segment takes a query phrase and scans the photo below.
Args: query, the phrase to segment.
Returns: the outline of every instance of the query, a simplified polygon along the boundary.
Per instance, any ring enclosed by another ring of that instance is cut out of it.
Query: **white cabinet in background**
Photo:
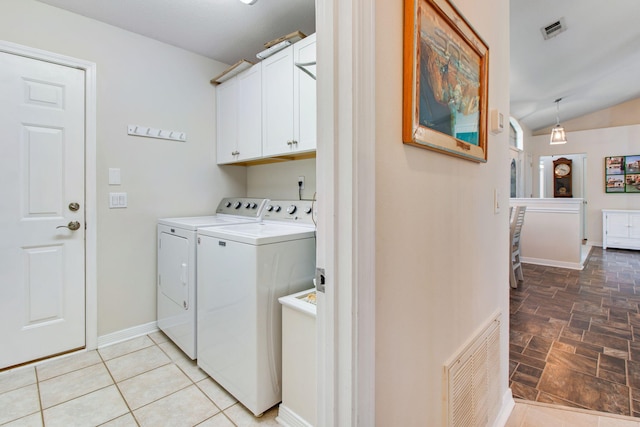
[[[295,148],[299,151],[306,151],[315,150],[317,146],[316,139],[317,104],[316,81],[313,77],[297,67],[294,70],[294,134],[297,139],[297,145]],[[294,44],[294,64],[308,64],[316,62],[316,35],[314,34]],[[314,76],[316,75],[316,65],[308,65],[303,68]]]
[[[224,164],[245,161],[262,157],[262,81],[261,77],[262,69],[260,64],[257,64],[218,86],[216,91],[217,111],[217,164]]]
[[[608,247],[628,249],[640,249],[640,211],[634,210],[603,210],[603,249],[607,249]]]
[[[295,63],[316,62],[314,34],[271,56],[262,61],[263,117],[263,156],[268,157],[316,150],[316,83],[314,79],[296,67]],[[315,74],[315,66],[306,67]]]

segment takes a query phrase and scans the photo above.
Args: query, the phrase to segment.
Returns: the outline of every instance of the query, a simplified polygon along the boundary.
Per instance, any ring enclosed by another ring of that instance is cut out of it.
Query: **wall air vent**
[[[567,27],[564,18],[560,18],[560,19],[550,24],[545,26],[540,29],[542,33],[545,40],[547,40],[558,35],[563,32],[566,31]]]

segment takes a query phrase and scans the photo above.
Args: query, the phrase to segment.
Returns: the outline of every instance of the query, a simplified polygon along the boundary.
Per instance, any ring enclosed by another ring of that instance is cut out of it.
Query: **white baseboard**
[[[312,425],[283,404],[279,405],[278,415],[275,420],[281,425],[287,427],[312,427]]]
[[[578,270],[583,270],[584,266],[580,263],[558,261],[554,260],[533,258],[527,257],[521,257],[521,262],[527,264],[531,264],[547,266],[564,268]]]
[[[503,396],[501,409],[493,425],[495,427],[504,427],[506,424],[515,406],[515,402],[513,398],[511,389],[507,387],[507,390]]]
[[[133,338],[158,331],[157,321],[153,321],[148,323],[101,336],[98,337],[98,348],[100,348]]]

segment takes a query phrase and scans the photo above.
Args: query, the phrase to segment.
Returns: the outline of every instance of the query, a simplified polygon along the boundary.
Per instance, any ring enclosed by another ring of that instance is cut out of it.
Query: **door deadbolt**
[[[68,205],[69,210],[74,211],[74,212],[79,210],[80,206],[78,203],[74,202],[73,202]]]
[[[63,228],[67,228],[70,230],[74,231],[79,229],[80,227],[80,223],[77,221],[72,221],[67,224],[69,225],[64,225],[56,227],[56,229]]]

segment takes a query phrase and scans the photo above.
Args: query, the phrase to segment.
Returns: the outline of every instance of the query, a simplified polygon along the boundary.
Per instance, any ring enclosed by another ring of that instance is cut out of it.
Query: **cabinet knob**
[[[233,156],[238,155],[241,153],[239,151],[234,151],[231,153]]]
[[[291,144],[297,145],[298,143],[298,141],[294,140],[290,141],[293,143]]]
[[[287,145],[291,146],[293,143],[293,141],[289,140],[288,142],[287,140]]]

